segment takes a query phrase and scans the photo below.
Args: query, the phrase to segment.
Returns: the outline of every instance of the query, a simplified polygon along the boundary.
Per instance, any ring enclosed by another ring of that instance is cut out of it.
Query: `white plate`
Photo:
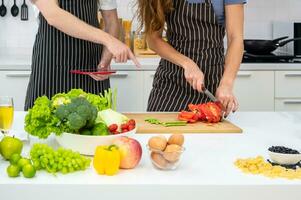
[[[60,136],[56,136],[57,141],[62,147],[73,150],[73,151],[77,151],[81,154],[86,155],[94,155],[96,147],[98,146],[107,145],[111,145],[115,139],[116,139],[123,136],[132,137],[134,136],[137,130],[137,128],[134,129],[134,130],[116,135],[100,136],[90,136],[67,133],[64,133]]]

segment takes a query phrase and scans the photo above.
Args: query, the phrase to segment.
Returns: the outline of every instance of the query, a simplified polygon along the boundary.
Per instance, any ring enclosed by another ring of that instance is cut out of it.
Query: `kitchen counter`
[[[39,171],[34,179],[16,178],[7,178],[6,169],[8,163],[0,160],[0,198],[13,200],[26,199],[41,199],[45,200],[60,199],[71,199],[75,200],[82,199],[141,199],[147,200],[162,199],[214,199],[242,199],[246,200],[265,199],[281,200],[285,199],[296,200],[301,198],[301,180],[271,179],[261,176],[243,174],[232,164],[236,159],[264,155],[267,159],[267,147],[274,145],[284,145],[301,149],[301,113],[273,112],[240,112],[228,118],[244,130],[244,134],[186,134],[186,147],[181,164],[176,171],[161,171],[154,168],[151,163],[145,145],[150,135],[135,135],[144,148],[143,158],[139,166],[133,170],[122,170],[118,175],[111,177],[97,175],[92,168],[86,171],[65,175],[57,174],[56,176]],[[23,127],[24,112],[16,112],[13,131],[17,134],[24,134]],[[26,145],[24,152],[27,153],[30,146]]]
[[[243,71],[296,71],[301,70],[301,63],[243,63],[241,66],[240,70]],[[10,57],[12,56],[2,57],[0,55],[0,70],[7,71],[30,71],[31,69],[31,58],[23,56],[19,57]],[[138,59],[141,64],[143,69],[147,71],[152,71],[156,70],[157,67],[160,60],[159,56],[154,58],[138,58]],[[133,62],[129,61],[128,63],[114,63],[112,64],[112,68],[117,69],[131,69],[135,68]]]

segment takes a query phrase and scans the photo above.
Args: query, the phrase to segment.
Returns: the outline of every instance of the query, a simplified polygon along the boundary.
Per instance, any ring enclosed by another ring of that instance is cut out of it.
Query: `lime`
[[[10,159],[10,164],[15,165],[17,165],[19,160],[22,158],[20,154],[13,154]]]
[[[7,173],[9,177],[18,177],[20,173],[20,167],[16,165],[9,165],[7,168]]]
[[[22,167],[25,166],[27,164],[31,164],[31,161],[30,160],[25,158],[21,158],[18,162],[19,163],[17,163],[20,168],[24,168]]]
[[[24,165],[22,169],[23,175],[25,178],[31,178],[35,176],[36,172],[36,170],[33,165],[29,164],[25,164],[27,165]]]

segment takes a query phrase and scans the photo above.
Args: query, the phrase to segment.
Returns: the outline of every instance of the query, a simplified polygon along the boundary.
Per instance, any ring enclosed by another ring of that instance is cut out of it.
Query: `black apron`
[[[96,81],[88,76],[70,74],[70,70],[87,68],[97,68],[101,58],[102,47],[101,45],[71,37],[49,25],[44,17],[40,13],[39,18],[40,24],[33,49],[32,64],[32,70],[26,96],[25,107],[24,109],[27,110],[32,107],[36,98],[45,95],[50,98],[57,93],[67,92],[74,88],[80,88],[87,92],[97,94],[110,87],[109,80],[101,81]],[[99,27],[98,17],[98,0],[59,0],[59,6],[93,27]]]
[[[173,0],[174,11],[166,15],[167,31],[168,43],[181,53],[190,58],[198,65],[204,74],[205,78],[205,85],[211,92],[215,93],[224,71],[224,48],[223,39],[225,35],[225,30],[223,26],[218,23],[212,4],[210,0],[205,0],[205,3],[189,3],[185,0]],[[196,104],[211,101],[207,96],[194,90],[186,80],[184,74],[184,69],[166,60],[162,59],[156,72],[153,83],[153,88],[150,95],[148,103],[148,111],[162,111],[175,112],[183,110],[187,108],[188,104],[192,103]]]

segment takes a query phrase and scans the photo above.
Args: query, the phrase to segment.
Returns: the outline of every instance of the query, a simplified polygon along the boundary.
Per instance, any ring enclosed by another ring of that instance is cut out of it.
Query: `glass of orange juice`
[[[7,134],[11,128],[12,126],[14,114],[13,98],[12,97],[8,97],[0,96],[0,130],[3,134]]]

